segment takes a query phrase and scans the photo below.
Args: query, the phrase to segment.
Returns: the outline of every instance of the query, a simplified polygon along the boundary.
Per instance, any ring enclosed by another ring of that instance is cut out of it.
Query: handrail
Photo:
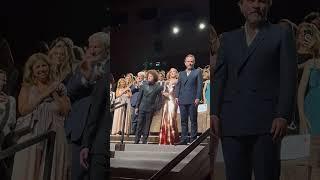
[[[211,133],[211,129],[209,128],[194,141],[185,149],[172,160],[164,167],[151,177],[149,180],[158,180],[164,176],[165,175],[166,175],[177,165],[187,156],[198,146],[200,145],[202,141],[206,139]]]
[[[46,157],[45,160],[44,173],[43,180],[50,180],[51,174],[52,165],[54,149],[55,141],[55,137],[56,133],[54,131],[50,131],[48,132],[30,139],[23,142],[10,147],[2,151],[0,151],[0,160],[1,160],[15,154],[16,153],[27,148],[31,146],[47,139]]]
[[[127,110],[127,107],[128,103],[125,103],[124,108],[125,106],[124,113],[125,111],[123,118],[122,128],[121,137],[121,144],[124,144],[124,138],[125,130],[126,116],[127,112],[126,114]]]
[[[124,103],[120,105],[112,108],[109,110],[112,112],[119,108],[127,105],[127,103]]]

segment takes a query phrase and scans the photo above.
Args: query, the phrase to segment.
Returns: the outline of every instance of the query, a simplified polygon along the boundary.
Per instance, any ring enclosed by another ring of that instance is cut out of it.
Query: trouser
[[[138,120],[138,116],[135,112],[135,108],[133,107],[132,107],[131,122],[131,134],[136,134]]]
[[[77,143],[72,143],[72,161],[71,174],[72,180],[88,180],[88,171],[81,166],[80,163],[80,157],[81,145]]]
[[[135,142],[137,144],[139,143],[141,136],[142,134],[143,136],[142,143],[145,144],[146,144],[148,139],[150,128],[151,122],[152,120],[153,112],[148,112],[141,110],[140,112],[139,110],[138,120],[138,124],[136,133]]]
[[[90,180],[109,180],[110,178],[110,158],[105,154],[90,154],[90,164],[89,168]]]
[[[281,142],[273,142],[271,134],[267,134],[263,135],[257,135],[234,137],[222,137],[222,146],[223,152],[226,171],[226,180],[251,180],[252,170],[254,171],[255,180],[279,180],[280,176],[280,148]]]
[[[197,106],[196,106],[193,104],[189,104],[185,105],[179,105],[181,120],[181,141],[185,142],[189,142],[188,135],[188,120],[190,116],[191,126],[191,135],[190,133],[191,138],[191,142],[195,140],[197,137],[198,128],[197,119]]]

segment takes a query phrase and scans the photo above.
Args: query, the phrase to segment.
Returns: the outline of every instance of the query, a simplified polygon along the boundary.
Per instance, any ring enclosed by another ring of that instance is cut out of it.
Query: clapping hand
[[[3,92],[1,92],[0,95],[0,103],[3,102],[7,102],[8,100],[8,95]]]
[[[50,85],[48,87],[42,94],[40,97],[42,98],[42,99],[47,97],[49,96],[56,91],[60,83],[61,82],[56,82],[58,81],[54,82]]]

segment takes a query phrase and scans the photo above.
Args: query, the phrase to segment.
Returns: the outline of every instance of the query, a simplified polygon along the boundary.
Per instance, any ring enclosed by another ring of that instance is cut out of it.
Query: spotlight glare
[[[179,27],[175,26],[174,26],[172,30],[172,31],[174,34],[178,34],[180,30]]]
[[[204,23],[200,23],[199,26],[200,31],[201,30],[205,29],[206,25]]]

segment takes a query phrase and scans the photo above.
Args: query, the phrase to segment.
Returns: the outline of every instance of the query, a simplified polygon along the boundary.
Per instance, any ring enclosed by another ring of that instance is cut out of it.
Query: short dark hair
[[[190,57],[193,58],[194,64],[195,62],[195,56],[192,54],[188,54],[185,58],[185,60],[186,62],[186,58]]]
[[[158,72],[155,70],[149,70],[147,73],[147,78],[150,73],[154,78],[154,82],[157,82],[158,80]]]

